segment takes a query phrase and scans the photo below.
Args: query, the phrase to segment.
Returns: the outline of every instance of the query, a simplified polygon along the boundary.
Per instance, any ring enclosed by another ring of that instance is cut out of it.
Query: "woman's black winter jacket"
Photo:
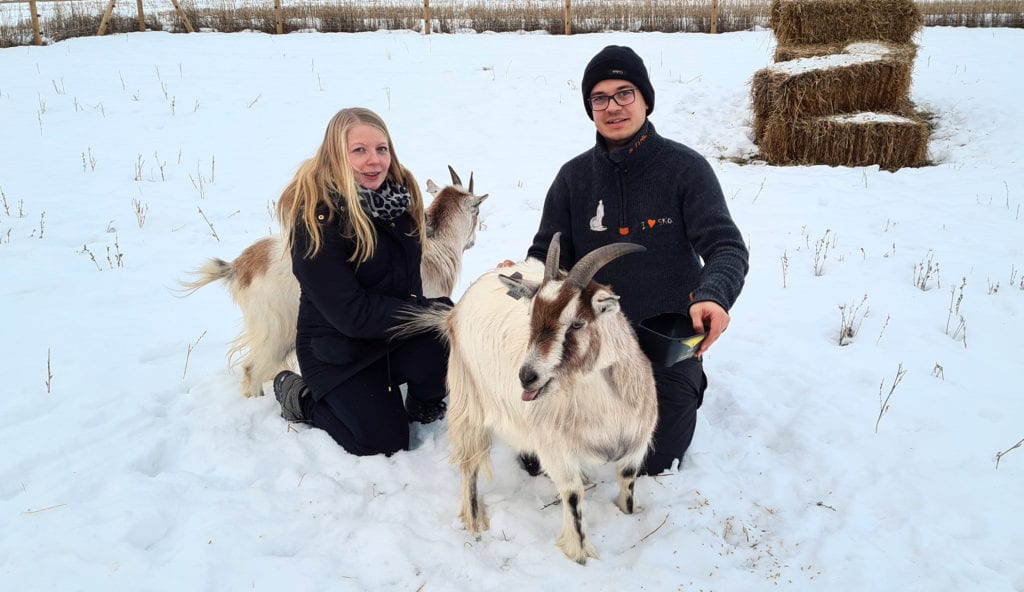
[[[383,356],[398,344],[388,344],[388,331],[397,324],[396,314],[401,307],[424,302],[420,269],[422,250],[419,236],[410,236],[415,226],[408,212],[390,223],[373,219],[377,243],[372,257],[361,264],[349,261],[355,247],[354,236],[345,236],[346,216],[329,216],[326,207],[317,212],[323,242],[320,251],[310,259],[305,256],[311,238],[301,221],[296,229],[292,251],[292,269],[300,285],[300,303],[297,327],[296,352],[303,377],[315,398],[319,398]]]

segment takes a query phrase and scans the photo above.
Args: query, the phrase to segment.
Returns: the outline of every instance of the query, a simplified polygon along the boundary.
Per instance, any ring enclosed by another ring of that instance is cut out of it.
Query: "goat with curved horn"
[[[478,538],[490,523],[477,483],[481,471],[489,473],[492,436],[497,436],[519,453],[534,456],[558,489],[562,510],[562,528],[556,543],[567,557],[582,564],[599,556],[584,531],[582,470],[587,466],[610,462],[616,466],[619,495],[615,502],[623,513],[634,513],[634,486],[651,441],[658,412],[653,371],[612,288],[590,282],[599,268],[626,254],[646,249],[630,242],[607,245],[588,254],[575,265],[564,282],[558,279],[560,233],[553,235],[543,269],[532,259],[509,268],[491,270],[470,285],[454,308],[439,307],[412,312],[404,332],[434,331],[448,338],[450,353],[447,380],[450,397],[448,436],[452,447],[451,461],[460,467],[462,482],[461,518],[467,530]]]
[[[545,264],[544,281],[557,279],[560,262],[560,232],[556,232],[553,236],[549,245]]]
[[[627,254],[646,251],[646,248],[641,245],[633,243],[617,243],[603,246],[588,253],[575,264],[565,280],[565,284],[581,289],[587,286],[600,269],[615,259]]]

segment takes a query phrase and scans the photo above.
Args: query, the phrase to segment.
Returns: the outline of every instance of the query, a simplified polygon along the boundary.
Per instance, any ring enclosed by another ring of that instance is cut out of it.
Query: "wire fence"
[[[545,31],[551,34],[577,34],[610,31],[653,32],[725,32],[768,28],[771,0],[363,0],[349,1],[301,0],[0,0],[0,48],[61,41],[72,37],[150,30],[175,32],[206,31],[228,32],[255,31],[276,34],[303,31],[334,32],[357,32],[381,30],[411,30],[423,33]],[[933,0],[916,2],[923,15],[925,26],[1009,27],[1024,28],[1024,3],[1020,0]]]

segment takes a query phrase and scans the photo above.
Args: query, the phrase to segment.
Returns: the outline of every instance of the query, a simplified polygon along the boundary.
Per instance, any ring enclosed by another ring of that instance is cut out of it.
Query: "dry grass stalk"
[[[834,166],[865,166],[876,165],[885,170],[922,166],[926,164],[927,145],[929,129],[926,123],[915,118],[890,114],[862,113],[849,115],[804,118],[794,121],[777,118],[769,120],[760,144],[762,157],[772,164],[798,165],[823,164]]]
[[[611,31],[650,32],[709,32],[711,28],[711,0],[573,0],[571,12],[571,30],[575,33]],[[423,31],[423,0],[356,0],[349,2],[299,0],[283,4],[281,33],[308,30],[323,32],[360,32],[379,29]],[[448,33],[463,30],[506,32],[524,30],[564,33],[564,3],[560,0],[511,0],[503,3],[490,0],[434,0],[431,4],[432,31]],[[187,17],[198,28],[220,32],[253,31],[277,34],[277,20],[271,0],[185,0],[181,4]],[[965,0],[933,1],[915,3],[926,25],[982,27],[1024,27],[1024,4],[1019,0]],[[40,14],[44,43],[96,34],[107,1],[99,0],[59,1],[46,4],[53,8]],[[743,31],[769,26],[772,0],[719,0],[718,5],[717,32]],[[159,1],[145,10],[145,28],[185,33],[186,27],[169,3]],[[26,10],[23,16],[9,22],[0,22],[0,48],[32,44],[34,32]],[[108,34],[132,32],[138,30],[136,3],[117,3],[107,25]],[[876,0],[847,0],[846,5],[881,4]],[[878,19],[881,29],[895,30],[897,24]],[[891,3],[906,8],[910,1]]]
[[[570,16],[573,33],[614,31],[647,32],[709,32],[711,28],[711,0],[586,0],[573,2]],[[423,32],[423,0],[332,2],[310,0],[284,3],[280,31],[357,32],[383,30],[411,30]],[[482,32],[546,31],[552,34],[563,34],[565,30],[564,2],[554,0],[518,0],[503,3],[483,0],[436,1],[431,3],[431,31],[443,33],[471,30]],[[221,32],[257,31],[273,34],[278,32],[278,20],[272,3],[247,0],[186,0],[180,3],[185,13],[197,29]],[[42,29],[48,43],[74,37],[96,35],[106,2],[85,1],[53,4],[60,7],[53,15],[43,14]],[[738,0],[718,3],[717,32],[743,31],[767,26],[769,3],[765,0]],[[146,27],[150,30],[185,31],[184,24],[169,6],[161,5],[146,11]],[[10,25],[0,22],[0,47],[28,45],[33,41],[30,20],[23,18]],[[123,33],[138,30],[135,3],[118,3],[107,25],[107,33]]]
[[[888,393],[883,400],[882,396],[885,380],[883,379],[879,387],[880,412],[876,420],[875,429],[875,433],[878,434],[879,424],[884,415],[889,411],[889,402],[895,390],[902,380],[907,371],[903,369],[902,362],[900,362],[893,382]]]
[[[932,1],[918,3],[926,26],[990,27],[1024,28],[1024,4],[1019,0],[950,0],[942,1],[930,0]]]
[[[770,23],[779,44],[791,45],[844,43],[859,40],[882,40],[897,43],[909,43],[923,23],[922,13],[912,0],[773,0],[770,15]]]
[[[1015,444],[1006,450],[996,453],[996,470],[998,468],[1001,458],[1010,452],[1024,445],[1024,438],[1023,438]]]
[[[190,358],[191,352],[197,347],[199,343],[206,334],[208,330],[204,330],[194,343],[190,343],[188,346],[185,361],[182,378],[183,381],[187,374],[187,370]]]
[[[769,118],[793,121],[811,116],[820,116],[862,111],[901,111],[905,106],[909,92],[916,49],[913,45],[899,45],[879,43],[857,43],[848,45],[840,55],[810,57],[783,62],[756,72],[752,84],[755,138],[763,137]]]
[[[48,394],[52,393],[52,381],[53,379],[52,362],[51,348],[48,347],[47,354],[47,378],[45,382]]]

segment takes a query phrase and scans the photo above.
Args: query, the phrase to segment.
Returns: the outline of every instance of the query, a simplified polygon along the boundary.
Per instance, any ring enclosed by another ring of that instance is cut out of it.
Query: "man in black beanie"
[[[631,242],[646,246],[646,252],[610,262],[597,273],[595,280],[611,286],[621,298],[622,311],[634,323],[665,313],[688,313],[695,331],[706,335],[695,356],[666,367],[664,359],[652,359],[658,397],[659,416],[652,447],[642,471],[654,475],[671,468],[689,446],[694,433],[696,417],[707,383],[700,358],[726,330],[730,320],[728,312],[740,293],[748,267],[748,250],[728,210],[719,182],[708,162],[691,148],[660,136],[648,118],[654,109],[655,93],[642,59],[629,46],[605,46],[586,66],[581,84],[584,109],[597,128],[596,145],[563,165],[547,193],[540,223],[527,257],[544,261],[553,234],[561,231],[561,268],[569,269],[588,252],[610,243]],[[521,457],[525,468],[535,474],[540,470],[534,457]]]

